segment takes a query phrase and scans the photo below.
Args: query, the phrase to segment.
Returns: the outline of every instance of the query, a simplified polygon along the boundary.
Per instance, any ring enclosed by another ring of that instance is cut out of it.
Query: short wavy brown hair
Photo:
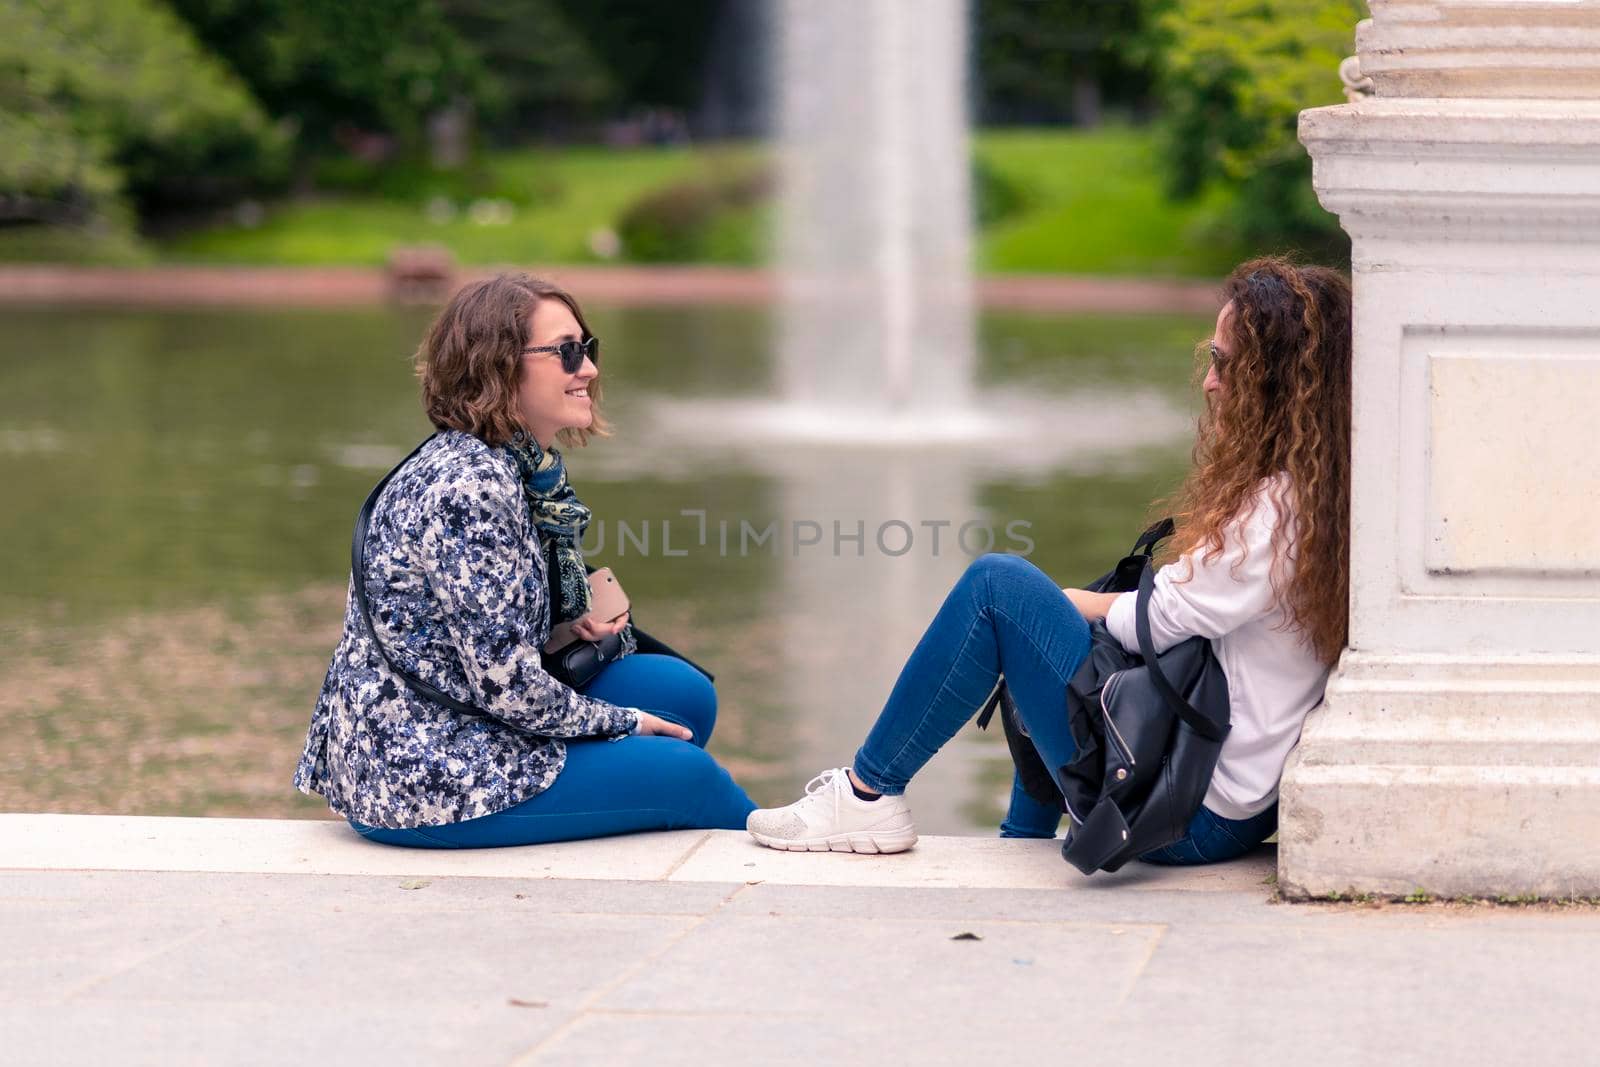
[[[1286,500],[1276,501],[1294,520],[1277,526],[1272,539],[1275,561],[1293,557],[1292,575],[1286,584],[1274,566],[1273,585],[1292,623],[1323,662],[1333,665],[1347,641],[1349,590],[1351,420],[1352,296],[1349,280],[1335,270],[1269,257],[1242,263],[1225,282],[1222,296],[1234,308],[1217,371],[1224,388],[1201,418],[1191,474],[1171,505],[1179,524],[1169,552],[1179,554],[1199,550],[1208,561],[1221,555],[1226,528],[1249,507],[1264,480],[1287,474]]]
[[[461,286],[435,319],[414,356],[426,415],[437,429],[465,431],[493,446],[503,445],[525,430],[516,405],[532,313],[540,300],[557,299],[569,308],[586,338],[593,336],[577,300],[558,285],[521,273],[502,273]],[[601,390],[598,376],[588,387],[594,419],[589,428],[562,430],[558,437],[564,444],[582,446],[593,435],[607,435],[610,430],[601,413]],[[591,356],[598,366],[600,353],[597,345]]]

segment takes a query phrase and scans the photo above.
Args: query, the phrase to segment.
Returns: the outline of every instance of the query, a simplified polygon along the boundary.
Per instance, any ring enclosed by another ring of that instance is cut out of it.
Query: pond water
[[[340,627],[352,518],[373,481],[427,432],[407,361],[430,313],[426,310],[0,310],[0,810],[314,817],[326,808],[288,785],[312,704]],[[971,554],[987,546],[1024,553],[1063,584],[1078,584],[1105,570],[1141,529],[1151,499],[1173,488],[1186,465],[1194,342],[1210,330],[1206,318],[985,314],[981,323],[979,379],[997,413],[1025,400],[1031,419],[1050,413],[1036,440],[987,449],[939,442],[862,449],[777,441],[724,430],[742,406],[768,397],[774,376],[770,314],[759,309],[595,307],[589,317],[605,345],[606,398],[616,434],[568,457],[573,481],[598,518],[588,541],[593,562],[612,565],[631,594],[639,622],[716,672],[723,710],[712,748],[761,803],[787,802],[818,769],[848,762],[920,632]],[[911,798],[925,833],[993,833],[1010,783],[1003,741],[969,729],[913,784]]]

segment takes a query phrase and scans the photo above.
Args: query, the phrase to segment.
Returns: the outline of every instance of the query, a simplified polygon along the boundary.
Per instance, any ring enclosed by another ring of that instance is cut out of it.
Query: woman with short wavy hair
[[[1278,784],[1287,758],[1348,637],[1351,290],[1336,271],[1270,258],[1244,263],[1226,281],[1213,337],[1204,344],[1206,409],[1198,428],[1192,472],[1175,498],[1174,559],[1157,572],[1148,615],[1157,653],[1196,635],[1208,638],[1228,681],[1232,724],[1203,803],[1181,840],[1142,857],[1156,863],[1205,863],[1237,857],[1265,840],[1276,828]],[[1067,767],[1075,753],[1063,694],[1091,646],[1087,621],[1101,619],[1123,647],[1136,652],[1135,596],[1062,589],[1020,557],[990,554],[972,563],[920,641],[851,767],[822,772],[795,805],[752,813],[747,828],[765,846],[800,851],[894,852],[911,847],[917,838],[903,792],[911,777],[970,719],[1004,675],[1017,716],[1047,766]],[[1062,812],[1030,797],[1017,781],[1002,836],[1053,837]]]
[[[436,849],[527,844],[656,829],[741,828],[754,804],[704,749],[716,720],[716,695],[709,678],[681,658],[638,653],[627,615],[594,619],[580,544],[591,515],[568,481],[559,442],[578,446],[607,429],[600,415],[599,346],[573,296],[553,285],[520,274],[503,274],[464,286],[440,313],[416,355],[424,409],[439,432],[398,468],[375,502],[363,544],[365,565],[353,577],[343,632],[317,702],[295,783],[303,792],[320,794],[365,837],[384,843]],[[557,622],[589,641],[619,638],[622,655],[576,689],[546,671],[540,652]],[[405,674],[435,688],[444,703],[413,689]],[[355,582],[363,583],[371,621],[357,600]]]

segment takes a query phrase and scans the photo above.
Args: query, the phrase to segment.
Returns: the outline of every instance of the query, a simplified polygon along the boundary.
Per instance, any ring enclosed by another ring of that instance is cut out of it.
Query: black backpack
[[[1024,731],[1003,678],[977,721],[985,728],[997,707],[1020,779],[1027,794],[1070,815],[1072,825],[1063,847],[1063,857],[1084,874],[1117,870],[1130,859],[1181,839],[1202,803],[1230,726],[1228,682],[1205,637],[1192,637],[1156,656],[1153,651],[1147,610],[1155,573],[1150,560],[1157,545],[1174,531],[1169,518],[1147,529],[1115,568],[1086,587],[1093,592],[1138,592],[1136,607],[1140,653],[1127,653],[1101,622],[1091,624],[1091,650],[1067,687],[1064,708],[1077,750],[1071,763],[1049,769]]]

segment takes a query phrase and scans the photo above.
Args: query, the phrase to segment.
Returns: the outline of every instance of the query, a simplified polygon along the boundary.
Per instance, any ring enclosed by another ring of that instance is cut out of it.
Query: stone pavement
[[[410,852],[370,845],[335,823],[0,814],[0,1064],[797,1064],[970,1063],[997,1056],[1065,1063],[1519,1064],[1595,1062],[1600,1006],[1595,980],[1600,911],[1448,905],[1333,906],[1272,903],[1272,856],[1190,871],[1141,867],[1085,880],[1065,865],[1051,843],[929,837],[904,856],[791,855],[759,849],[740,834],[690,832],[477,853]]]

